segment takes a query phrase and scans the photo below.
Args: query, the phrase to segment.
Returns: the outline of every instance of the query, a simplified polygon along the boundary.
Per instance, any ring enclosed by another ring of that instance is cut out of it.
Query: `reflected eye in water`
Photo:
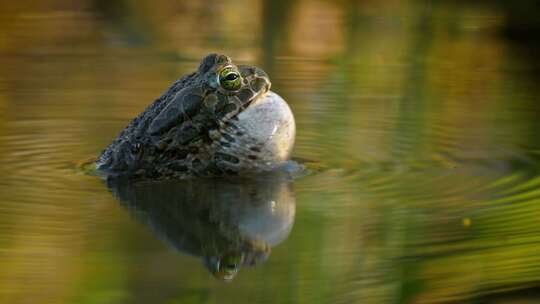
[[[213,257],[204,259],[204,263],[207,269],[213,274],[215,278],[225,281],[231,281],[236,275],[241,267],[243,258],[242,254],[238,255],[233,253],[220,258],[222,259]]]
[[[227,263],[226,268],[228,271],[233,270],[234,270],[238,267],[237,266],[236,264],[228,264]]]
[[[137,218],[150,227],[158,238],[163,240],[180,252],[200,258],[207,269],[215,278],[226,281],[231,281],[242,267],[253,266],[263,263],[268,259],[272,247],[284,241],[288,236],[293,226],[295,213],[295,202],[290,178],[277,174],[250,180],[242,179],[225,181],[213,179],[151,182],[134,182],[117,178],[107,180],[108,188],[120,202],[124,206]]]

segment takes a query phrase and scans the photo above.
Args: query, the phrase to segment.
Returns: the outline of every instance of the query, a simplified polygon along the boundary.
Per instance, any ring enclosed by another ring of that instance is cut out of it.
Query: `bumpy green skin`
[[[270,80],[264,71],[255,67],[234,65],[229,57],[211,53],[203,59],[197,71],[179,79],[159,98],[129,124],[102,153],[96,162],[98,171],[111,175],[130,175],[151,178],[169,177],[182,178],[197,176],[220,176],[226,174],[237,174],[242,170],[241,159],[248,159],[252,163],[257,161],[257,153],[261,151],[255,140],[246,140],[244,132],[236,127],[237,115],[258,99],[263,97],[270,90]],[[232,67],[241,73],[241,87],[237,90],[227,90],[220,83],[219,72]],[[234,150],[226,148],[241,144],[244,150],[250,151],[250,155],[235,155]],[[254,145],[245,147],[246,143]],[[226,154],[222,151],[233,151]]]

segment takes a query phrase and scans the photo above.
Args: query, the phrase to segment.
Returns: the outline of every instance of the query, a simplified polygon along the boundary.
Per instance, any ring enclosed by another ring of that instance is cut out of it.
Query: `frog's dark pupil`
[[[239,76],[235,73],[232,73],[228,74],[225,78],[225,80],[232,81],[237,79],[238,77]]]

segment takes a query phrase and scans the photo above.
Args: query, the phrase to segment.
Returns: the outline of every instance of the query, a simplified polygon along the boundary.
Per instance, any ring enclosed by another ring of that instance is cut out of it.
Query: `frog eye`
[[[239,73],[235,68],[231,67],[225,67],[220,71],[219,76],[219,82],[222,88],[227,89],[225,90],[235,91],[241,88],[241,77]]]

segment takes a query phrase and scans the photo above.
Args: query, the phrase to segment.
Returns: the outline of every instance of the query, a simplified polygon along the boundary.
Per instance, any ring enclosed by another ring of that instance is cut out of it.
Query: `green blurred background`
[[[533,1],[365,1],[283,0],[269,1],[121,1],[8,0],[0,1],[0,303],[539,303],[540,257],[539,96],[540,3]],[[226,284],[212,277],[198,258],[172,248],[155,227],[118,202],[99,178],[79,173],[78,164],[97,155],[131,120],[180,76],[195,69],[200,59],[209,52],[227,53],[235,62],[257,64],[270,74],[273,89],[288,101],[297,119],[297,141],[293,157],[307,165],[309,173],[295,180],[288,191],[274,197],[293,201],[294,224],[287,239],[273,247],[266,263],[242,269],[233,281]]]

